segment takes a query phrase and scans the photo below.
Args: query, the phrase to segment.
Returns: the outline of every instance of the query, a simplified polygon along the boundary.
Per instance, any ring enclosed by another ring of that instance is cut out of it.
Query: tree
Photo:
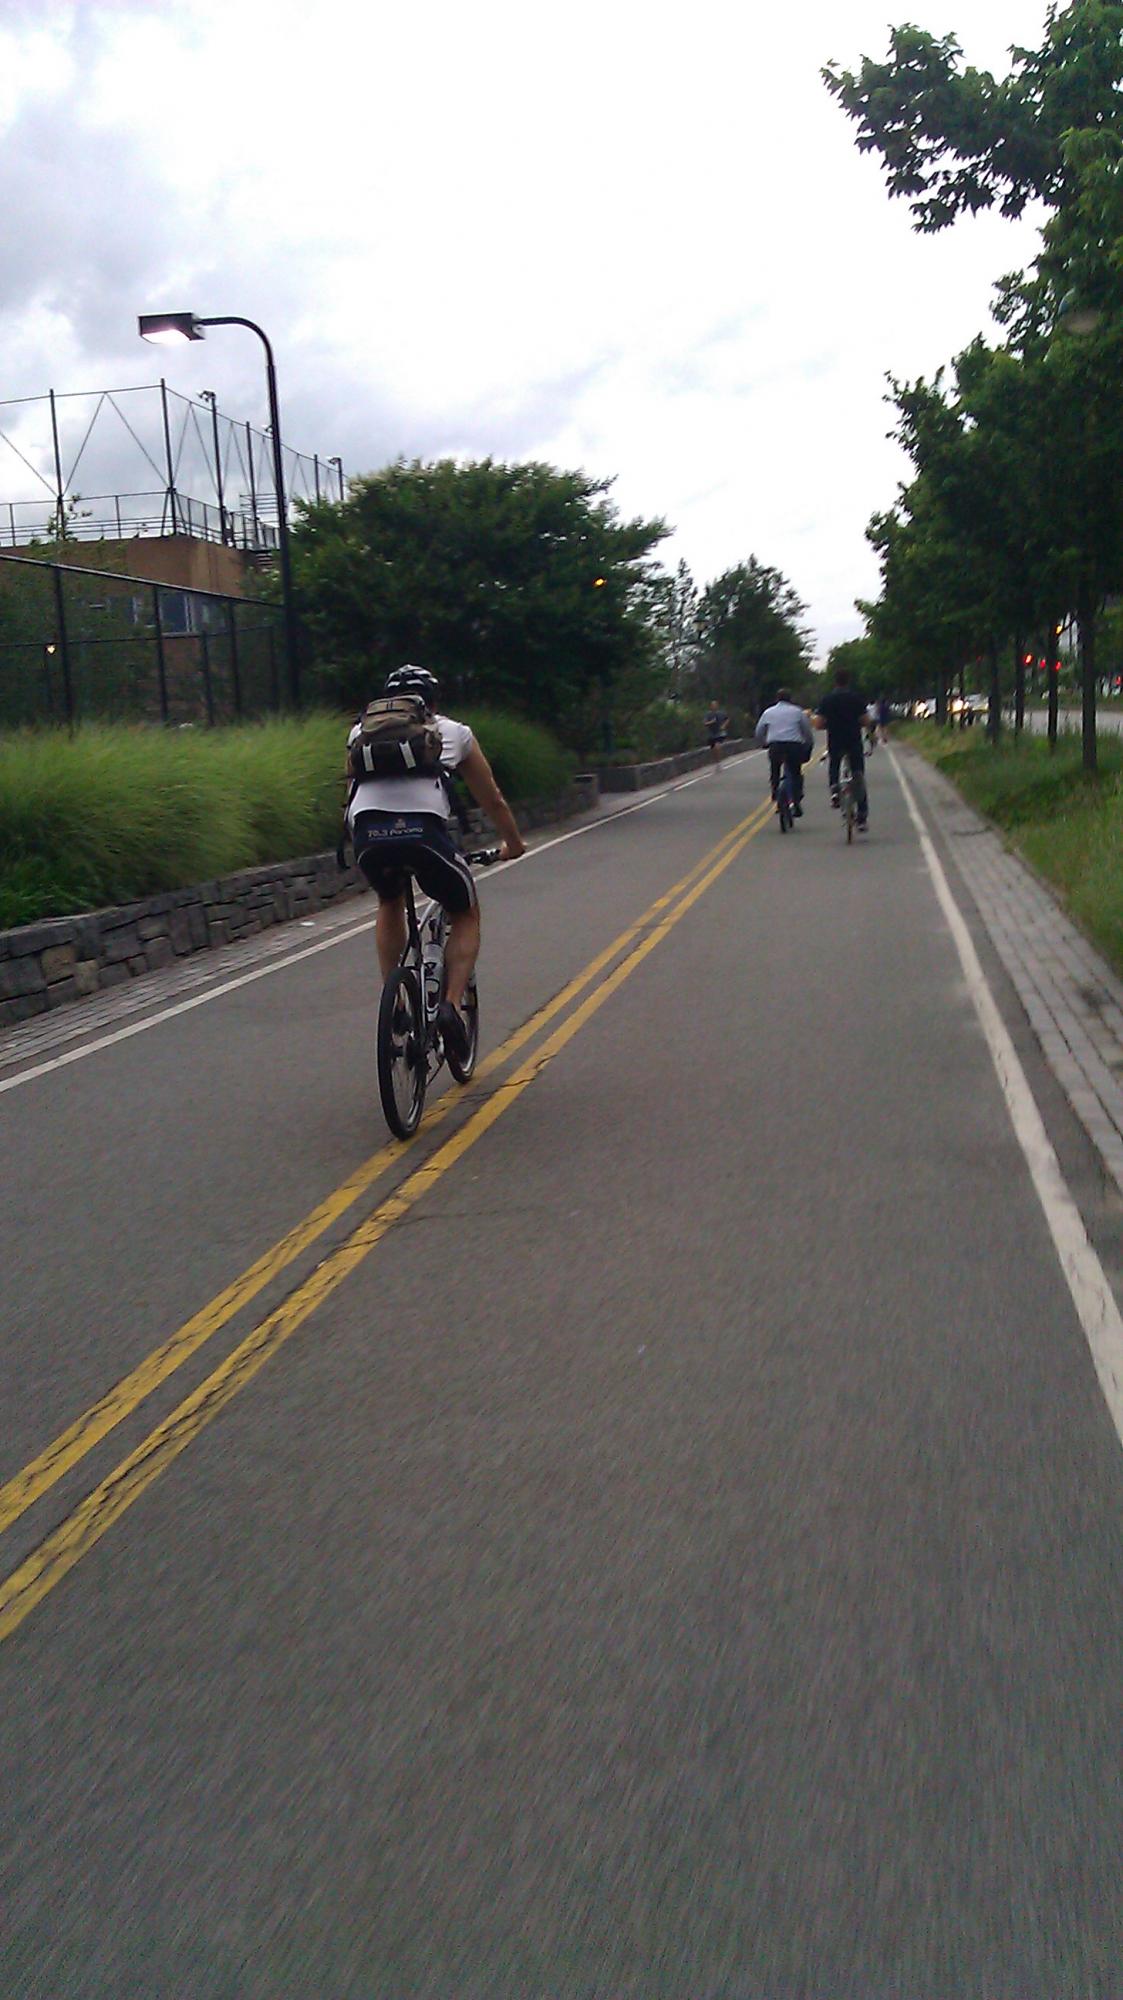
[[[858,148],[881,152],[891,196],[907,198],[919,231],[943,230],[962,214],[997,205],[1005,216],[1019,216],[1033,199],[1049,210],[1032,274],[1012,274],[1000,285],[996,317],[1009,329],[1013,355],[1027,372],[1038,364],[1052,368],[1035,381],[1060,417],[1030,474],[1015,441],[1026,433],[1024,415],[1013,429],[1007,421],[1019,396],[1017,378],[995,361],[982,370],[985,410],[960,405],[960,448],[951,482],[950,519],[962,535],[966,512],[976,515],[971,549],[986,549],[992,562],[987,642],[992,656],[992,728],[998,720],[994,625],[1003,597],[1016,634],[1029,606],[1066,576],[1081,633],[1084,768],[1096,767],[1095,622],[1104,594],[1119,582],[1120,494],[1118,439],[1123,438],[1119,362],[1123,331],[1123,147],[1119,131],[1120,86],[1123,82],[1123,6],[1108,0],[1075,0],[1066,8],[1050,7],[1040,50],[1015,49],[1007,78],[961,66],[960,44],[909,26],[891,30],[889,59],[880,65],[865,57],[857,74],[831,65],[823,72],[828,87],[859,126]],[[1036,488],[1046,486],[1054,516],[1038,537],[1039,573],[1015,559],[1013,528],[1026,488],[990,479],[992,514],[988,523],[979,509],[989,468],[1000,455]],[[1078,358],[1073,344],[1054,340],[1060,295],[1072,291],[1110,323],[1091,351]],[[1004,504],[1013,490],[1019,506]]]
[[[878,648],[897,665],[897,689],[917,693],[930,690],[935,699],[938,720],[946,720],[948,687],[974,643],[971,611],[959,548],[930,482],[921,476],[903,491],[897,507],[872,519],[866,535],[880,557],[883,590],[876,604],[859,603]]]
[[[889,58],[881,64],[864,57],[856,74],[829,63],[822,73],[828,88],[859,127],[858,149],[881,152],[891,196],[907,199],[919,230],[934,233],[962,215],[998,205],[1003,216],[1018,217],[1033,200],[1056,212],[1073,211],[1081,197],[1081,174],[1072,150],[1072,134],[1114,127],[1118,114],[1118,90],[1123,78],[1123,6],[1104,0],[1075,0],[1071,6],[1048,8],[1044,42],[1037,52],[1015,47],[1010,75],[998,80],[990,72],[961,67],[962,48],[954,35],[938,38],[910,24],[891,30]]]
[[[698,591],[686,560],[680,559],[673,575],[664,575],[657,584],[657,620],[668,676],[668,691],[671,698],[677,700],[697,698],[697,676],[699,667],[698,610]]]
[[[846,670],[855,686],[869,698],[882,697],[890,698],[900,692],[900,670],[891,650],[872,630],[863,635],[836,643],[828,653],[825,675],[827,685],[838,670]]]
[[[669,531],[662,521],[622,521],[608,497],[610,483],[542,464],[508,465],[487,459],[470,463],[403,461],[352,483],[347,501],[308,506],[293,534],[293,567],[300,609],[315,646],[314,677],[325,694],[356,706],[384,673],[414,657],[438,672],[451,703],[493,702],[549,724],[584,755],[594,751],[599,730],[611,726],[613,688],[647,674],[658,685],[658,644],[654,614],[657,573],[650,554]]]
[[[784,683],[795,692],[808,678],[811,653],[811,639],[802,622],[807,609],[785,577],[752,557],[748,561],[725,572],[707,586],[699,601],[697,619],[701,671],[707,682],[706,694],[717,696],[729,706],[743,708],[754,718]]]

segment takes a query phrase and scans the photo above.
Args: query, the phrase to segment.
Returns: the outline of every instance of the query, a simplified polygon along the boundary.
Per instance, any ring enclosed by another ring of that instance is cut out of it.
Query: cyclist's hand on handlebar
[[[522,857],[527,852],[525,843],[519,837],[517,844],[509,839],[502,840],[500,847],[500,860],[505,861],[512,861]]]

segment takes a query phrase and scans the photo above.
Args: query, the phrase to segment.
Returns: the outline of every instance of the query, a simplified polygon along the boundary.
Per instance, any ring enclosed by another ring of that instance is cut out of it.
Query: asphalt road
[[[847,850],[816,768],[806,817],[788,839],[762,813],[762,760],[749,758],[552,845],[485,881],[484,1048],[496,1052],[543,1008],[548,1017],[404,1149],[386,1145],[373,1079],[374,952],[364,904],[292,937],[331,946],[79,1059],[0,1093],[4,1153],[0,1645],[0,1992],[5,1996],[357,1996],[357,2000],[548,2000],[1108,1996],[1119,1994],[1123,1844],[1123,1455],[895,770],[877,753],[869,843]],[[983,960],[1077,1192],[1095,1180],[980,941]]]

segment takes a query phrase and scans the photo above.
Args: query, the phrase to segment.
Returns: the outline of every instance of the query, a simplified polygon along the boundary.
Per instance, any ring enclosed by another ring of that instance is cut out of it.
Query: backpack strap
[[[451,774],[442,765],[438,774],[452,813],[456,820],[462,834],[467,835],[470,830],[469,812],[452,781]]]
[[[339,872],[346,872],[348,866],[345,851],[349,836],[347,813],[357,790],[359,781],[353,777],[349,783],[347,795],[343,809],[342,827],[336,851],[336,862]]]

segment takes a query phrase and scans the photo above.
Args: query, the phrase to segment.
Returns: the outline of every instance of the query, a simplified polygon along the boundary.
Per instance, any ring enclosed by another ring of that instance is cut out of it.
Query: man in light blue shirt
[[[788,689],[780,689],[773,704],[762,712],[755,730],[756,741],[768,748],[769,755],[772,797],[775,801],[780,772],[786,764],[791,776],[795,816],[802,816],[803,780],[803,764],[811,754],[814,739],[810,723],[804,711],[792,701]]]

